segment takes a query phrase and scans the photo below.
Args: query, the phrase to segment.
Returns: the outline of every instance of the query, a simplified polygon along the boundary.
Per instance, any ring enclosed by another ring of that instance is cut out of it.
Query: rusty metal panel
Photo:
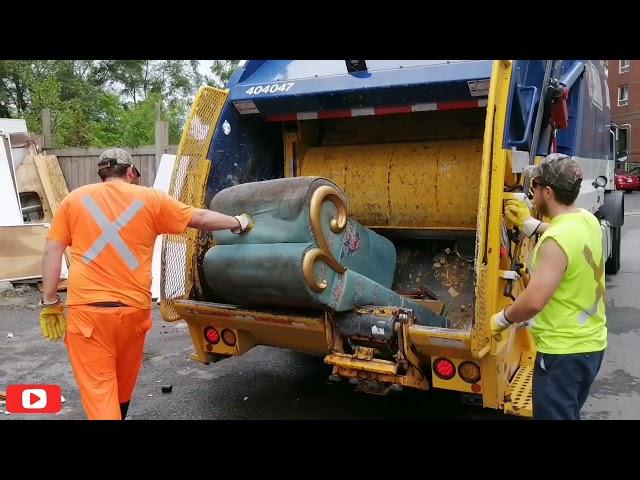
[[[302,165],[301,175],[316,175],[330,179],[343,189],[348,199],[350,213],[354,218],[368,227],[383,227],[420,229],[475,230],[482,147],[482,139],[461,139],[423,142],[322,147],[311,148],[306,152]]]
[[[374,359],[361,359],[354,356],[340,353],[335,353],[326,356],[324,360],[325,364],[334,365],[349,369],[391,375],[395,375],[397,372],[397,364],[389,361]]]

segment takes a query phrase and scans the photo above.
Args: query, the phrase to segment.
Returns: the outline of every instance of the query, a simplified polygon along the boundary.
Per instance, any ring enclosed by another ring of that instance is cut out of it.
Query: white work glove
[[[493,336],[497,341],[501,341],[501,332],[508,328],[513,322],[510,322],[506,317],[503,309],[498,313],[492,316],[490,322],[491,331]]]
[[[246,213],[244,213],[238,216],[234,216],[239,223],[239,226],[231,230],[231,232],[237,234],[248,231],[253,228],[255,224],[254,221],[250,215]]]
[[[532,217],[528,217],[523,224],[521,229],[525,234],[529,238],[533,236],[537,232],[538,228],[542,223],[541,221],[536,219]]]

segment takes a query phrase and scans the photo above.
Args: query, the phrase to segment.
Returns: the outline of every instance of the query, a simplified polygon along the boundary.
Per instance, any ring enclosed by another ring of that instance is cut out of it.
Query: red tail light
[[[455,365],[449,360],[445,358],[439,358],[434,361],[433,366],[434,373],[440,378],[446,380],[452,379],[456,372]]]
[[[220,340],[220,335],[216,329],[212,327],[206,327],[204,331],[204,336],[207,341],[211,344],[217,344]]]

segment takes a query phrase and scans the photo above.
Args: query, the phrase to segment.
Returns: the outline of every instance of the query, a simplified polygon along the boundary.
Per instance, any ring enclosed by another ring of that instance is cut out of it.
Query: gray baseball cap
[[[113,148],[105,151],[99,156],[98,161],[98,170],[105,168],[111,167],[115,165],[135,165],[131,156],[126,150],[119,148]]]
[[[544,158],[540,165],[534,166],[531,171],[531,176],[532,180],[537,180],[547,186],[557,189],[572,192],[580,189],[581,183],[583,176],[579,163],[566,155],[558,153],[552,153]]]

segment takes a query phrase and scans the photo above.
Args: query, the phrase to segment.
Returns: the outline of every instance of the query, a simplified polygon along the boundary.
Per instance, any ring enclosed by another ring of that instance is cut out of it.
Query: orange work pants
[[[79,388],[82,403],[88,419],[121,420],[120,404],[130,401],[136,383],[142,362],[143,350],[146,332],[152,327],[151,310],[132,307],[100,307],[84,305],[68,307],[66,316],[67,328],[65,339],[73,372]]]

